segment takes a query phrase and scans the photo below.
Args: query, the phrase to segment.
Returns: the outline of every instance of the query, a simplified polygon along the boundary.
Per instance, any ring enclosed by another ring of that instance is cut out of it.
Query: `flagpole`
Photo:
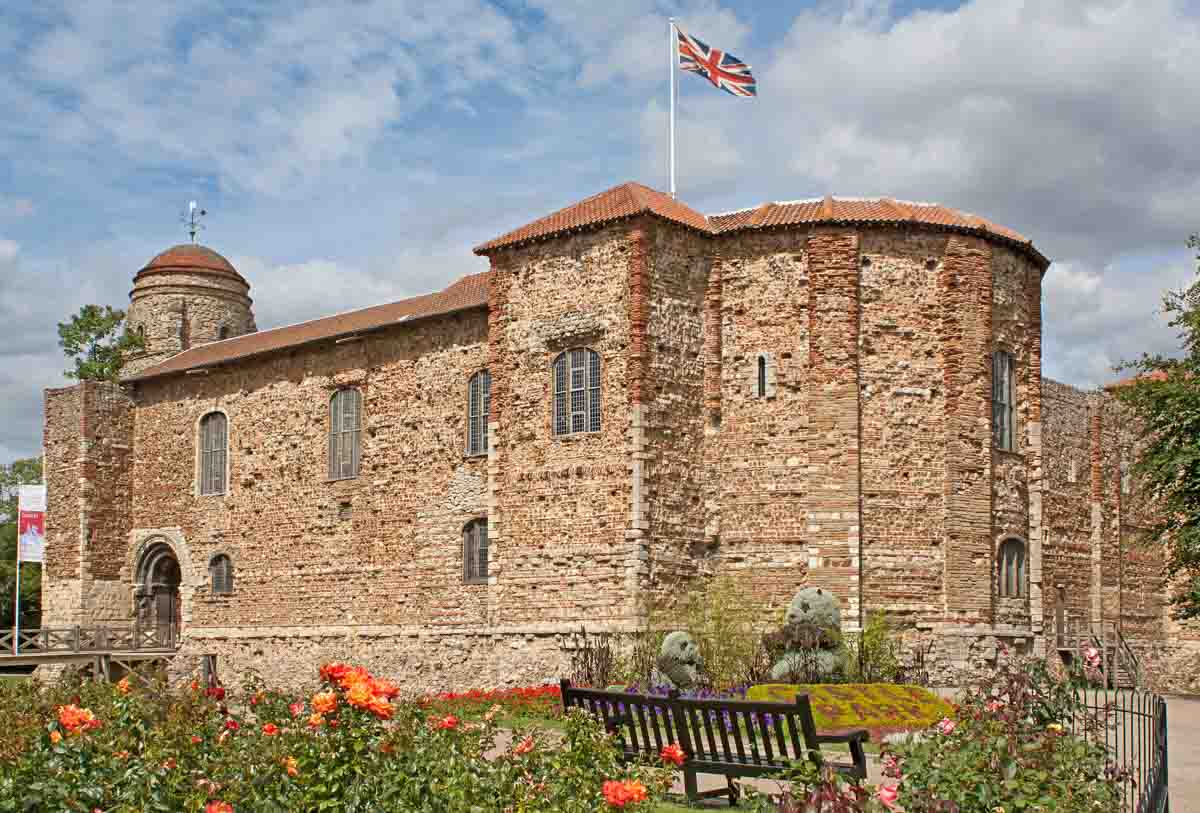
[[[675,109],[677,57],[678,39],[676,33],[674,17],[670,17],[669,22],[669,37],[670,41],[669,54],[669,69],[670,105],[669,109],[670,131],[670,157],[669,161],[670,179],[670,193],[672,198],[676,198],[676,162]]]
[[[21,567],[20,544],[19,533],[18,535],[17,546],[16,569],[15,594],[14,599],[14,618],[13,656],[18,655],[20,623],[20,585]]]

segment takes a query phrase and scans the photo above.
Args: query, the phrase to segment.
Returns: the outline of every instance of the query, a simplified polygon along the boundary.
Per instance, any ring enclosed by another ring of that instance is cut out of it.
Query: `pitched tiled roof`
[[[135,283],[145,275],[175,271],[186,271],[215,274],[234,278],[244,283],[245,281],[228,260],[214,250],[205,246],[194,244],[181,244],[172,247],[152,258],[135,276]]]
[[[939,205],[882,198],[863,199],[829,197],[787,202],[768,202],[752,208],[705,217],[666,194],[637,183],[629,182],[608,190],[528,224],[476,247],[474,253],[483,254],[587,229],[596,228],[640,214],[650,214],[712,236],[748,230],[799,225],[911,225],[983,236],[1022,250],[1044,269],[1050,263],[1023,235],[982,218]]]
[[[707,218],[668,195],[635,182],[627,182],[562,209],[476,247],[473,252],[482,256],[498,249],[517,246],[575,231],[597,228],[642,214],[653,215],[706,234],[711,232]]]
[[[1108,384],[1104,386],[1104,389],[1111,391],[1129,386],[1141,380],[1146,380],[1156,382],[1168,381],[1169,377],[1168,373],[1163,370],[1152,370],[1152,371],[1129,376]]]
[[[904,201],[887,198],[858,199],[827,197],[787,202],[769,202],[754,208],[712,216],[708,219],[715,234],[724,234],[746,230],[796,225],[915,225],[979,235],[1021,249],[1044,268],[1050,263],[1035,247],[1029,239],[1017,232],[977,216],[935,204]]]
[[[377,330],[411,320],[447,314],[473,308],[486,307],[489,271],[463,277],[442,291],[296,324],[196,346],[125,379],[131,382],[207,367],[317,341]]]

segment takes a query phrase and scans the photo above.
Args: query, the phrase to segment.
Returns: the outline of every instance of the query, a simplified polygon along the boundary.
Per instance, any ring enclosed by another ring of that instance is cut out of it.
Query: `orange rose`
[[[312,707],[315,711],[323,714],[333,712],[337,706],[337,695],[332,691],[326,691],[314,695],[311,702]]]
[[[356,667],[343,674],[337,684],[344,690],[349,690],[354,686],[360,684],[365,684],[369,687],[372,680],[371,676],[365,668],[361,667]]]
[[[320,727],[324,724],[325,720],[322,714],[315,712],[308,718],[308,726],[315,729]]]
[[[360,682],[352,685],[347,694],[347,701],[353,706],[357,708],[364,708],[368,706],[373,697],[370,687],[366,682]]]
[[[610,806],[622,808],[631,803],[637,803],[645,800],[648,794],[644,785],[636,780],[618,781],[609,780],[602,784],[602,793]]]
[[[660,753],[661,759],[665,762],[673,763],[678,766],[682,766],[686,758],[685,754],[681,747],[675,742],[663,747]]]
[[[101,727],[102,723],[96,718],[91,710],[71,704],[59,708],[59,723],[70,733],[75,734]]]
[[[234,813],[234,809],[230,803],[215,800],[209,802],[205,808],[205,813]]]
[[[123,695],[128,695],[131,690],[131,686],[127,677],[123,677],[116,685],[117,690]]]
[[[516,755],[522,755],[531,752],[534,748],[534,740],[532,736],[526,736],[522,741],[513,748],[513,753]]]
[[[340,662],[331,662],[320,667],[319,673],[322,681],[329,682],[338,682],[351,668],[345,664]]]
[[[377,696],[389,699],[394,699],[399,693],[399,688],[386,679],[377,679],[372,682],[372,692]]]
[[[49,737],[51,742],[56,745],[60,743],[63,739],[61,734],[57,730],[50,732]]]
[[[368,709],[379,718],[384,720],[391,719],[393,712],[393,708],[387,700],[381,697],[373,696],[368,703]]]
[[[279,729],[274,723],[267,723],[262,728],[262,733],[266,736],[270,737],[275,736],[279,733]]]
[[[284,764],[287,774],[292,777],[295,777],[299,775],[298,765],[297,760],[293,757],[289,756],[284,760]]]

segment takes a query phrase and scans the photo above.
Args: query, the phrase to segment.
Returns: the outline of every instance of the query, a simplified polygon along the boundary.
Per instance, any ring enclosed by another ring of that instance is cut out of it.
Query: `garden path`
[[[1167,697],[1169,780],[1172,810],[1187,813],[1200,810],[1200,697]]]

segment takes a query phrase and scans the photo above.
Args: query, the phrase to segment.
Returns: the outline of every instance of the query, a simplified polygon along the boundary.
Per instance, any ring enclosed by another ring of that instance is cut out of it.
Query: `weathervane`
[[[189,204],[187,213],[181,217],[182,222],[187,226],[190,237],[192,243],[195,243],[198,232],[204,228],[204,226],[199,219],[207,214],[205,209],[199,208],[196,200],[191,200]]]

